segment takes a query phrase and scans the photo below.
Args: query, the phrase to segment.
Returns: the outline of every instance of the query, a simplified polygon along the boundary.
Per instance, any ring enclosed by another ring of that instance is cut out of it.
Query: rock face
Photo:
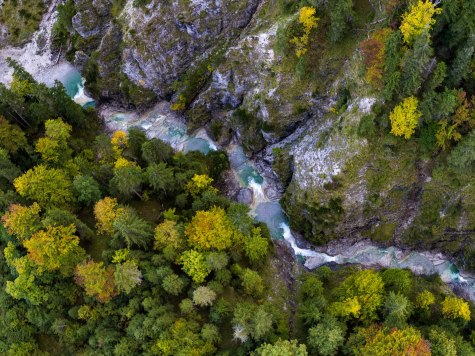
[[[170,86],[174,80],[196,61],[200,56],[204,56],[238,35],[249,22],[258,5],[258,0],[249,0],[233,1],[227,0],[217,2],[213,0],[172,1],[168,2],[154,0],[144,8],[133,8],[129,2],[126,6],[121,18],[127,23],[124,39],[124,64],[123,71],[134,83],[155,91],[158,95],[163,97],[170,93]]]
[[[104,99],[117,100],[118,94],[124,97],[122,102],[131,101],[134,91],[151,91],[161,98],[168,98],[172,93],[172,83],[198,62],[204,60],[236,38],[250,21],[258,6],[258,0],[226,0],[222,1],[206,0],[194,0],[190,1],[180,0],[169,1],[153,0],[142,6],[136,6],[136,1],[128,0],[122,8],[111,6],[110,2],[103,0],[76,0],[77,11],[72,20],[74,30],[82,38],[76,49],[90,57],[89,69],[98,66],[99,73],[97,94]],[[82,53],[79,60],[84,61]]]
[[[253,195],[252,190],[247,188],[242,188],[244,189],[240,189],[238,193],[236,195],[235,200],[239,203],[245,204],[247,205],[251,205],[253,200]]]
[[[95,0],[91,2],[90,0],[75,0],[75,4],[77,12],[72,19],[72,25],[74,29],[82,38],[87,39],[100,36],[101,32],[104,31],[110,17],[109,12],[112,4],[105,0]]]
[[[385,105],[379,98],[380,94],[365,79],[366,68],[358,44],[368,37],[365,31],[348,34],[350,41],[329,42],[324,18],[313,35],[306,57],[298,58],[291,40],[302,34],[297,7],[291,10],[282,8],[282,2],[267,0],[127,0],[111,2],[107,0],[75,0],[77,12],[72,19],[76,39],[67,53],[74,53],[75,63],[82,68],[89,90],[99,101],[109,101],[139,109],[146,108],[159,99],[171,101],[173,109],[187,116],[189,130],[204,128],[215,141],[224,146],[232,142],[242,145],[247,155],[253,157],[260,172],[268,184],[268,195],[275,199],[280,198],[294,229],[313,243],[320,244],[344,237],[352,239],[371,238],[381,244],[417,244],[419,233],[415,226],[423,226],[423,234],[439,239],[443,235],[470,234],[475,230],[475,219],[469,196],[464,193],[474,187],[460,187],[456,192],[443,192],[437,189],[444,181],[432,181],[431,159],[421,159],[410,147],[396,142],[394,137],[370,137],[375,128],[388,131],[388,117],[372,117],[373,108]],[[229,195],[244,204],[253,199],[250,191],[234,189]],[[377,28],[378,23],[359,12],[359,19],[368,18],[356,28]],[[384,19],[384,11],[373,6],[374,18]],[[449,222],[445,211],[453,212]]]

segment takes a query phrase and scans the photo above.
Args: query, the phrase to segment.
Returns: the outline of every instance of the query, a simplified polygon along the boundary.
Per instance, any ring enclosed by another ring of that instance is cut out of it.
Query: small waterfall
[[[250,188],[253,193],[253,201],[251,205],[251,213],[257,221],[266,223],[273,239],[284,239],[297,256],[302,256],[305,260],[304,264],[309,269],[313,269],[331,262],[339,264],[358,264],[368,267],[374,267],[409,268],[416,274],[426,275],[439,274],[443,281],[465,297],[475,301],[475,277],[465,273],[460,273],[452,263],[445,257],[439,254],[424,252],[407,252],[395,247],[381,248],[373,245],[369,242],[360,242],[350,245],[343,243],[334,245],[332,255],[308,249],[300,248],[289,226],[289,222],[280,205],[278,200],[270,199],[266,193],[267,181],[257,171],[253,161],[246,157],[241,146],[231,144],[227,149],[233,171],[242,188]],[[203,132],[199,132],[192,136],[186,135],[186,123],[168,109],[167,104],[163,104],[152,111],[140,116],[133,112],[129,113],[103,110],[102,113],[109,128],[115,130],[120,129],[125,130],[129,127],[136,126],[144,128],[149,137],[157,137],[172,144],[176,150],[186,150],[193,146],[203,148],[202,141],[207,142],[206,150],[212,149],[217,147]]]
[[[95,103],[95,101],[91,98],[85,94],[84,90],[85,80],[86,79],[82,78],[81,79],[80,83],[77,83],[77,93],[74,95],[73,100],[78,104],[82,106],[89,105],[87,104],[91,105],[91,103]]]
[[[325,262],[330,262],[332,259],[332,257],[325,254],[320,254],[314,251],[299,248],[296,243],[295,237],[293,235],[288,224],[284,222],[283,222],[279,224],[279,226],[283,231],[283,236],[284,240],[288,242],[296,255],[299,255],[305,257],[316,257],[320,255],[324,258],[328,257],[328,261]]]
[[[252,190],[253,194],[253,201],[251,206],[251,210],[253,210],[258,206],[263,203],[268,202],[269,200],[266,195],[263,188],[263,184],[261,184],[257,183],[254,177],[249,177],[248,180],[248,185],[251,190]]]

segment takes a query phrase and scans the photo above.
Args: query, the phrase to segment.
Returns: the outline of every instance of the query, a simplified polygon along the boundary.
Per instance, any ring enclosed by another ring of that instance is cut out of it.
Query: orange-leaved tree
[[[117,293],[114,278],[114,269],[112,266],[106,267],[103,266],[103,262],[96,262],[89,260],[77,265],[75,271],[75,280],[77,284],[83,287],[87,295],[94,297],[99,301],[104,303],[110,301]]]

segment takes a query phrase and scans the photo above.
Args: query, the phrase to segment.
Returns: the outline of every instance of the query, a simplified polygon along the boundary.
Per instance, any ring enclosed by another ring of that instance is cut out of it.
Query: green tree
[[[390,291],[386,297],[384,305],[385,313],[385,324],[390,327],[394,327],[403,328],[406,324],[407,320],[410,316],[412,312],[412,306],[409,300],[404,295]]]
[[[457,356],[456,341],[448,336],[445,331],[437,328],[430,329],[429,336],[430,348],[432,356]]]
[[[188,250],[183,253],[180,258],[180,262],[185,273],[192,278],[194,282],[199,283],[203,283],[210,272],[210,270],[206,263],[205,258],[203,254],[195,250]]]
[[[78,202],[82,203],[86,205],[90,205],[94,204],[101,199],[101,195],[100,186],[92,176],[84,176],[76,176],[73,181],[73,188],[77,197]]]
[[[409,270],[401,269],[389,268],[382,272],[381,275],[386,291],[391,291],[405,295],[409,293],[413,282],[411,273]]]
[[[127,149],[124,153],[125,157],[129,157],[134,160],[140,160],[142,156],[142,147],[144,143],[148,141],[145,133],[142,129],[134,127],[128,128],[127,137]]]
[[[426,67],[433,56],[433,49],[430,44],[431,44],[430,40],[428,36],[418,36],[416,39],[412,48],[406,51],[402,59],[401,65],[402,69],[401,74],[401,90],[402,88],[401,96],[406,97],[414,95],[421,89],[424,78],[423,75]]]
[[[325,316],[322,321],[316,326],[309,329],[308,334],[307,342],[310,347],[318,352],[318,354],[324,356],[335,355],[337,351],[343,344],[345,340],[345,329],[338,323],[336,319],[331,316]]]
[[[208,323],[204,324],[201,330],[201,337],[206,341],[212,342],[214,344],[218,344],[221,340],[221,336],[218,327],[213,324]]]
[[[213,251],[206,254],[206,262],[209,268],[214,271],[218,271],[224,269],[227,265],[229,261],[229,259],[228,255],[224,252],[217,252]]]
[[[162,286],[166,292],[172,295],[179,295],[183,290],[186,284],[186,282],[181,277],[174,273],[165,277],[162,282]]]
[[[384,63],[384,73],[383,77],[385,85],[383,93],[385,99],[390,101],[393,97],[395,92],[399,91],[401,79],[400,65],[401,59],[401,55],[402,37],[400,31],[392,31],[386,38],[384,52],[385,56]]]
[[[2,181],[4,180],[9,183],[6,185],[10,186],[10,184],[14,182],[15,178],[21,175],[21,170],[11,161],[10,156],[6,150],[0,147],[0,187],[2,187],[4,182]]]
[[[174,176],[173,169],[168,167],[166,163],[161,163],[155,164],[155,163],[146,168],[146,176],[148,182],[155,192],[160,192],[165,194],[169,194],[174,191],[175,187],[175,180]]]
[[[241,277],[242,282],[241,284],[246,294],[251,295],[257,298],[261,297],[263,294],[265,285],[263,280],[257,272],[247,268],[242,272]]]
[[[153,237],[153,230],[149,223],[137,216],[136,212],[129,208],[127,209],[121,214],[116,217],[112,224],[114,238],[124,240],[128,247],[135,245],[146,249]]]
[[[131,165],[129,166],[119,167],[114,169],[114,173],[113,177],[110,182],[111,186],[124,196],[129,197],[133,194],[137,195],[141,200],[142,198],[139,192],[143,181],[143,175],[142,171],[140,167],[136,165]]]
[[[123,291],[129,295],[133,288],[141,283],[142,279],[142,274],[138,268],[137,263],[132,260],[128,260],[124,262],[115,266],[114,277],[115,285],[119,291]]]
[[[263,305],[258,306],[252,303],[244,302],[236,305],[232,321],[234,334],[234,338],[244,343],[251,337],[256,340],[262,339],[272,331],[273,327],[273,316],[267,311]]]
[[[258,227],[252,229],[250,236],[244,237],[244,249],[246,257],[248,257],[251,263],[256,264],[265,261],[269,248],[269,243],[267,239],[261,236],[261,229]]]
[[[448,162],[451,168],[458,173],[467,173],[475,171],[475,130],[467,135],[457,146],[453,149],[448,158]]]
[[[173,154],[173,149],[158,138],[154,138],[142,144],[142,158],[150,164],[157,164],[163,162],[169,161]]]
[[[273,344],[264,343],[261,346],[251,353],[252,356],[308,356],[307,350],[305,344],[298,344],[297,340],[282,340],[280,339]]]
[[[332,42],[337,42],[342,39],[344,35],[348,28],[348,24],[354,14],[353,9],[353,0],[336,0],[328,3],[329,8],[328,9],[330,20],[329,37]]]
[[[39,305],[48,300],[48,294],[46,294],[44,289],[40,287],[36,281],[37,278],[32,267],[32,262],[25,257],[15,260],[15,268],[19,274],[15,280],[11,281],[10,280],[6,281],[5,292],[15,299],[25,299],[33,305]]]

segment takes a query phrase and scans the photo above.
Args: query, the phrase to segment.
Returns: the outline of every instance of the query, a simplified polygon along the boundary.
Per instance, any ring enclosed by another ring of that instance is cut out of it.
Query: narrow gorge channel
[[[161,102],[145,113],[140,114],[107,106],[97,108],[108,130],[126,130],[131,127],[138,127],[144,130],[150,138],[156,137],[168,143],[176,150],[185,152],[195,150],[207,153],[212,150],[223,149],[228,153],[233,173],[242,190],[252,191],[251,212],[256,219],[267,224],[274,239],[286,241],[297,257],[302,259],[306,268],[313,269],[326,264],[359,264],[366,267],[379,267],[408,268],[417,274],[426,275],[436,274],[456,292],[475,302],[475,277],[458,269],[454,264],[441,254],[430,252],[405,251],[396,247],[380,248],[367,241],[359,242],[349,245],[343,243],[333,244],[331,248],[318,248],[329,253],[299,247],[289,226],[289,222],[279,202],[280,197],[258,169],[254,161],[245,155],[242,147],[236,142],[222,148],[211,140],[204,129],[199,130],[194,133],[188,133],[185,119],[171,110],[167,102]],[[62,83],[73,100],[84,107],[95,106],[95,101],[84,92],[84,80],[76,69],[66,61],[55,61],[50,53],[41,52],[36,43],[37,36],[22,49],[6,48],[0,52],[0,69],[3,73],[0,81],[8,83],[10,78],[5,59],[11,57],[19,62],[39,81],[51,86],[57,79]],[[54,14],[44,20],[38,33],[49,34],[54,18]]]

